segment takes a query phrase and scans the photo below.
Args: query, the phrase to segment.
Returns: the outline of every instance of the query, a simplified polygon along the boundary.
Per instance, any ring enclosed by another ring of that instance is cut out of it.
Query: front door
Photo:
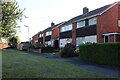
[[[59,42],[60,41],[56,40],[54,42],[54,47],[55,49],[59,48]]]

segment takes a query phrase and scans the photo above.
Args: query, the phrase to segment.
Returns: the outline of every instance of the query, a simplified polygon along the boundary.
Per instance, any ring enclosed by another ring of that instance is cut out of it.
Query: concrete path
[[[108,66],[102,65],[98,65],[90,63],[85,62],[78,59],[72,58],[62,58],[58,56],[51,54],[42,54],[35,52],[29,52],[30,54],[42,57],[50,59],[54,59],[54,60],[67,62],[80,66],[81,68],[88,69],[86,70],[92,71],[103,74],[109,76],[113,77],[114,78],[120,78],[120,68],[118,69],[119,68],[115,68]]]

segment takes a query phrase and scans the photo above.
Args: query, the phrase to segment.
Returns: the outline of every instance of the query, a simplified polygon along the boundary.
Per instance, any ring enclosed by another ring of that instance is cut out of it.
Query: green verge
[[[104,76],[104,75],[89,71],[88,71],[84,69],[79,67],[79,66],[66,62],[57,61],[49,59],[43,58],[39,56],[35,56],[24,52],[10,49],[8,50],[4,50],[2,54],[3,64],[2,62],[3,68],[2,77],[5,78],[108,78],[108,76]]]

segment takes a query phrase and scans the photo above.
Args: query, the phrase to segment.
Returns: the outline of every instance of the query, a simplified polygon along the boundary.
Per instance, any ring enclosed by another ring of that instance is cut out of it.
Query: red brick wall
[[[72,36],[72,41],[75,46],[76,44],[76,23],[73,23],[72,25],[73,29]]]
[[[43,44],[45,44],[45,35],[46,35],[44,31],[43,33]]]
[[[113,6],[111,9],[110,9],[104,13],[100,16],[97,17],[97,41],[99,42],[103,42],[104,40],[103,36],[101,35],[104,33],[117,32],[118,32],[118,5]],[[111,42],[114,40],[109,41]]]
[[[117,37],[116,41],[119,42],[120,42],[120,35],[115,36]]]
[[[118,12],[118,17],[120,21],[120,6],[118,6],[119,11]],[[119,26],[118,32],[120,32],[120,28]]]
[[[37,40],[38,40],[39,37],[37,33],[36,36],[35,34],[32,38],[32,43],[33,43]]]
[[[52,30],[52,39],[55,39],[59,37],[59,28],[56,28]]]
[[[109,36],[109,41],[114,42],[114,35],[110,35],[112,36]]]

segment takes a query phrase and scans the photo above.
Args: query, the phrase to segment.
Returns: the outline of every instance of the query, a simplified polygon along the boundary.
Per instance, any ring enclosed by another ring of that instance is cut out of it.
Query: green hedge
[[[120,68],[120,43],[95,43],[91,44],[87,44],[81,45],[79,47],[79,51],[80,59],[83,60],[96,63],[99,64],[103,64],[115,66],[119,66]]]
[[[41,49],[41,53],[50,53],[54,52],[54,47],[42,47]]]

